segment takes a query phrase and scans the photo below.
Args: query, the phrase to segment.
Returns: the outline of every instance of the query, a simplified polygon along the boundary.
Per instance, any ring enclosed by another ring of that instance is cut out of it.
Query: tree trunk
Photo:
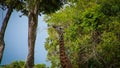
[[[6,15],[3,21],[0,33],[0,63],[1,63],[4,50],[5,46],[4,37],[6,28],[10,17],[13,9],[11,8],[13,7],[9,7]]]
[[[34,5],[36,6],[32,9],[31,10],[30,12],[29,10],[28,19],[28,25],[29,23],[28,32],[28,54],[26,63],[25,68],[34,68],[34,52],[35,44],[36,36],[36,32],[38,21],[38,16],[37,5]]]

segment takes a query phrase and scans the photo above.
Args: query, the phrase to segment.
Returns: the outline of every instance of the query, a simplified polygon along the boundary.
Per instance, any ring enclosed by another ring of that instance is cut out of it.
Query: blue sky
[[[22,16],[20,19],[19,15],[22,13],[14,11],[12,14],[7,27],[5,34],[5,39],[4,37],[5,43],[5,48],[3,56],[2,65],[4,64],[8,64],[14,61],[24,60],[25,62],[27,55],[28,51],[27,47],[28,49],[28,18],[26,16]],[[48,36],[47,31],[47,24],[44,22],[43,17],[44,16],[39,16],[38,25],[37,31],[37,35],[35,47],[35,64],[38,64],[43,63],[47,65],[48,67],[50,64],[51,63],[46,61],[47,59],[47,52],[44,47],[45,38],[49,37]],[[7,12],[0,9],[0,27],[1,29],[2,22],[6,13]]]

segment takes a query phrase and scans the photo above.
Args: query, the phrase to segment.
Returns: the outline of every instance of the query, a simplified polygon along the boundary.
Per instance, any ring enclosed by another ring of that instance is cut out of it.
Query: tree
[[[35,68],[46,68],[48,67],[44,64],[39,64],[35,65]]]
[[[64,33],[65,46],[67,50],[66,52],[71,60],[74,68],[97,68],[95,67],[103,68],[107,68],[114,67],[112,68],[120,67],[119,58],[120,58],[118,53],[120,53],[120,42],[119,44],[120,38],[120,29],[119,27],[120,23],[119,17],[120,19],[120,11],[119,13],[120,4],[119,6],[120,1],[116,0],[109,0],[111,1],[103,0],[100,1],[96,0],[86,0],[82,1],[82,0],[75,3],[69,3],[71,4],[67,6],[57,12],[50,15],[45,18],[46,21],[50,26],[51,24],[60,25],[64,27],[65,27],[65,35]],[[52,67],[55,67],[60,68],[59,64],[60,65],[57,54],[58,54],[58,47],[56,41],[57,36],[55,32],[54,32],[52,28],[49,28],[48,31],[49,36],[46,42],[46,44],[45,46],[48,51],[48,58],[52,63]],[[109,12],[110,11],[112,12]]]
[[[19,9],[21,8],[22,2],[18,0],[6,0],[4,1],[0,1],[0,3],[1,9],[6,10],[4,9],[8,9],[5,17],[2,23],[2,25],[0,33],[0,63],[1,63],[4,50],[5,46],[4,37],[6,28],[10,17],[13,10],[14,9],[20,10]],[[17,6],[16,7],[16,5],[17,5]]]
[[[25,11],[28,13],[26,13],[22,12],[28,16],[28,25],[29,23],[28,32],[28,54],[25,67],[28,68],[33,68],[34,66],[34,51],[36,36],[36,32],[38,21],[38,15],[42,13],[50,14],[52,12],[56,12],[54,11],[58,9],[62,6],[63,2],[62,4],[63,1],[59,0],[55,1],[57,0],[35,0],[31,1],[29,0],[25,0],[26,4],[26,8],[27,7]]]
[[[23,68],[24,67],[24,63],[26,62],[23,61],[15,61],[13,62],[8,65],[4,66],[4,68]]]
[[[24,66],[25,62],[23,61],[13,61],[13,62],[7,65],[3,66],[0,67],[7,68],[24,68]],[[48,67],[44,64],[39,64],[35,65],[35,68],[46,68]]]

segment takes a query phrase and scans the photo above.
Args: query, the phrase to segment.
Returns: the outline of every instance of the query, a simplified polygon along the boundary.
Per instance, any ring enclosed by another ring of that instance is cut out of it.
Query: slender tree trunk
[[[25,68],[34,68],[34,52],[35,44],[36,36],[36,32],[38,21],[38,16],[37,3],[34,8],[30,11],[29,10],[28,21],[29,26],[28,29],[28,54],[26,63]]]
[[[6,15],[3,21],[0,33],[0,63],[1,63],[4,50],[5,46],[4,37],[6,28],[10,17],[13,9],[11,8],[13,7],[9,7]]]

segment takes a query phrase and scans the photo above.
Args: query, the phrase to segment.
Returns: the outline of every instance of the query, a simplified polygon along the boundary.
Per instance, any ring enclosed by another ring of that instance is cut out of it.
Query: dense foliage
[[[110,1],[104,0],[81,0],[79,1],[75,0],[78,2],[69,3],[71,4],[66,4],[64,8],[62,9],[61,9],[55,13],[48,15],[45,16],[45,19],[49,26],[54,24],[55,25],[63,26],[64,28],[64,40],[65,44],[66,52],[69,57],[71,62],[74,67],[75,68],[119,68],[120,66],[120,43],[120,19],[120,0],[108,0]],[[49,28],[48,30],[49,36],[46,40],[47,40],[45,46],[48,51],[48,55],[47,56],[48,58],[51,62],[52,63],[51,68],[61,68],[60,64],[59,55],[58,37],[56,32],[53,28]]]
[[[24,68],[25,62],[23,61],[15,61],[10,64],[3,67],[5,68]],[[47,68],[45,64],[38,64],[33,67],[35,68]]]
[[[47,22],[48,26],[55,25],[62,26],[64,29],[64,37],[65,47],[66,53],[70,59],[71,62],[74,68],[119,68],[120,66],[120,20],[120,0],[108,0],[110,1],[104,0],[68,0],[72,2],[69,2],[61,8],[62,4],[63,6],[63,1],[61,0],[32,0],[34,1],[26,0],[3,0],[5,1],[0,1],[0,6],[3,10],[6,8],[12,7],[12,9],[15,9],[22,12],[24,15],[28,15],[28,11],[29,12],[33,11],[34,7],[34,4],[35,6],[37,1],[38,6],[39,6],[37,10],[38,14],[35,15],[39,16],[37,15],[43,13],[49,14],[45,16],[45,21]],[[46,40],[45,46],[47,51],[48,51],[48,55],[47,56],[49,61],[51,61],[51,68],[61,68],[59,53],[58,35],[54,29],[52,28],[48,28],[48,32],[49,36]],[[18,61],[14,62],[9,65],[5,66],[5,68],[20,68],[24,67],[25,63],[23,61],[17,62]],[[46,65],[44,64],[39,64],[34,66],[36,67],[34,68],[46,68]],[[55,11],[59,9],[61,10],[57,11]],[[33,33],[37,31],[32,31]],[[51,13],[51,12],[55,12],[56,13]],[[17,6],[15,5],[18,4]]]

